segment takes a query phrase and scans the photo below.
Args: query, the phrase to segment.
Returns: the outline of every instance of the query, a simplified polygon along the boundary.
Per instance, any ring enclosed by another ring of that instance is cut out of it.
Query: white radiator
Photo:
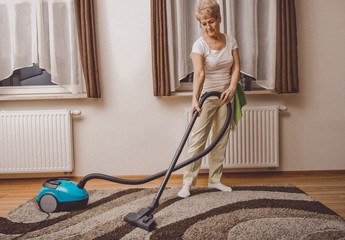
[[[246,106],[242,108],[243,117],[239,122],[237,126],[233,125],[229,137],[224,164],[224,168],[246,168],[279,167],[279,111],[286,111],[287,107],[273,106]],[[204,169],[209,169],[209,154],[203,158],[201,168]],[[187,121],[190,122],[190,113],[187,111]],[[209,136],[207,146],[211,140],[211,136]]]
[[[81,115],[80,111],[56,110],[46,110],[42,111],[4,111],[0,112],[0,173],[33,173],[56,172],[72,172],[73,168],[73,150],[72,127],[72,115]]]

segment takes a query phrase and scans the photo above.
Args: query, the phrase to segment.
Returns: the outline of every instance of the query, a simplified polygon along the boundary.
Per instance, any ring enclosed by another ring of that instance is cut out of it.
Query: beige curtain
[[[100,98],[101,96],[99,76],[97,61],[96,43],[95,32],[95,24],[94,7],[93,0],[74,0],[75,4],[76,18],[78,34],[79,42],[79,46],[83,69],[86,85],[87,96],[90,98]]]
[[[168,58],[167,29],[166,0],[151,0],[151,37],[152,59],[152,67],[154,96],[169,96],[171,92],[170,88],[169,65]]]
[[[296,23],[295,4],[294,0],[277,0],[277,39],[276,66],[276,77],[275,88],[278,93],[294,93],[299,92],[298,67],[297,62],[297,34]]]

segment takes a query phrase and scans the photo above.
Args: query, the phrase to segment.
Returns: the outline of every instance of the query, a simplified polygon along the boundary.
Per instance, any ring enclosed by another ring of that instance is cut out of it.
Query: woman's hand
[[[230,86],[228,89],[221,94],[221,100],[226,104],[230,103],[234,97],[236,91],[236,87]]]
[[[200,108],[198,101],[193,101],[191,111],[191,118],[193,117],[195,109],[196,110],[197,110],[199,114],[198,115],[199,117],[202,111],[202,108]]]

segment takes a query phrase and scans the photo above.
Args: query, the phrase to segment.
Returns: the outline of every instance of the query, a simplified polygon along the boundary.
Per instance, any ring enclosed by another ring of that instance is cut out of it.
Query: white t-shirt
[[[232,50],[238,48],[237,41],[233,37],[229,35],[225,35],[226,39],[226,46],[221,50],[215,50],[211,49],[202,37],[198,38],[193,44],[192,53],[198,53],[202,55],[204,60],[205,79],[203,87],[203,91],[219,91],[225,88],[230,84],[231,78],[231,68],[233,64],[233,59]]]

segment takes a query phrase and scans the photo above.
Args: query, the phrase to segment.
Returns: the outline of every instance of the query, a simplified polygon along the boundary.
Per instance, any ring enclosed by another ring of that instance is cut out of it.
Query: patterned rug
[[[78,211],[54,213],[49,215],[40,211],[34,198],[27,202],[10,213],[4,218],[0,218],[0,239],[140,239],[256,239],[345,239],[345,220],[323,205],[292,185],[256,185],[252,186],[239,186],[233,187],[234,192],[222,192],[206,188],[192,188],[192,196],[183,200],[177,196],[178,189],[165,189],[158,207],[153,216],[158,226],[151,232],[146,232],[123,221],[123,217],[130,212],[136,212],[141,208],[149,206],[157,190],[140,188],[130,189],[100,190],[89,191],[90,199],[87,208]]]

